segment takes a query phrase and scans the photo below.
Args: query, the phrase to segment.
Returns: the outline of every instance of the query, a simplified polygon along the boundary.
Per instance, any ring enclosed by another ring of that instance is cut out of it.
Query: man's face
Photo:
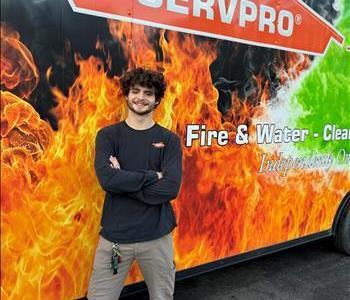
[[[152,88],[144,87],[139,85],[135,85],[130,88],[130,90],[128,96],[126,97],[128,108],[136,114],[139,115],[144,115],[148,114],[154,110],[156,105],[155,91],[154,88]]]

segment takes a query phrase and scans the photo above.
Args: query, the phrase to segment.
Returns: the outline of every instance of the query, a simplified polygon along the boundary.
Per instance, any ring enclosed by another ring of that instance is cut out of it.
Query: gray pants
[[[148,288],[149,294],[151,300],[168,300],[173,299],[175,275],[175,266],[173,260],[174,256],[172,234],[168,234],[158,239],[144,242],[125,244],[120,244],[120,249],[122,260],[119,264],[118,269],[118,273],[114,275],[110,266],[112,251],[112,243],[100,236],[100,239],[96,251],[92,274],[90,280],[88,292],[88,300],[117,300],[123,288],[125,280],[131,265],[134,260],[138,262]]]

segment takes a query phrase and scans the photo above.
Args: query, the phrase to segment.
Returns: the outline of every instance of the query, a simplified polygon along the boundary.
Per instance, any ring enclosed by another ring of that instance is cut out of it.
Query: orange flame
[[[97,129],[125,118],[126,110],[117,78],[109,78],[100,59],[92,56],[85,60],[76,55],[76,61],[80,71],[67,96],[57,88],[51,89],[58,104],[53,111],[58,120],[58,131],[54,132],[39,117],[31,106],[9,92],[1,94],[2,120],[6,126],[1,130],[2,148],[1,168],[6,174],[2,178],[1,221],[2,238],[1,251],[1,296],[5,299],[69,299],[81,297],[86,292],[99,229],[103,193],[96,180],[93,169],[94,140]],[[258,175],[261,151],[255,144],[203,147],[197,144],[189,148],[183,147],[184,167],[182,190],[174,205],[179,225],[174,233],[177,268],[181,270],[251,250],[281,242],[330,228],[339,201],[349,188],[350,174],[344,171],[293,173],[282,179],[276,175]],[[113,37],[121,43],[130,66],[139,65],[162,68],[168,81],[168,92],[154,116],[160,124],[175,131],[184,139],[187,124],[206,124],[209,129],[228,129],[233,135],[237,125],[263,113],[261,106],[254,108],[234,95],[232,99],[233,108],[224,118],[217,109],[218,93],[211,81],[209,66],[217,56],[213,42],[199,42],[192,36],[160,31],[159,46],[162,51],[162,61],[156,54],[154,47],[147,39],[147,29],[141,26],[109,21]],[[269,97],[268,86],[257,78],[259,89],[257,94],[265,103]],[[142,279],[139,270],[134,268],[128,279],[128,284]],[[23,74],[36,73],[30,64],[23,64]],[[19,96],[24,95],[25,85],[18,83]],[[12,65],[9,57],[3,64]],[[16,46],[22,50],[23,45],[18,42]]]
[[[9,212],[15,209],[22,207],[22,195],[23,191],[32,192],[43,177],[43,166],[36,165],[45,150],[48,146],[50,142],[52,131],[48,124],[40,119],[39,115],[30,105],[11,93],[1,91],[1,131],[2,173],[1,190],[2,196],[1,207],[4,212]]]
[[[278,69],[278,75],[282,84],[283,84],[290,80],[294,80],[298,78],[304,70],[309,68],[311,64],[310,56],[305,54],[296,53],[290,52],[288,52],[282,66],[279,66],[279,62],[278,61],[276,65]]]
[[[20,35],[4,24],[1,24],[1,85],[4,85],[8,90],[12,90],[16,89],[18,96],[28,99],[30,95],[37,85],[39,80],[39,74],[32,55],[25,45],[20,42]]]

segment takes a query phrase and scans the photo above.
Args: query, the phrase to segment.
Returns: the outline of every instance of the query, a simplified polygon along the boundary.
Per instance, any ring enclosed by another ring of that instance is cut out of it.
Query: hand
[[[158,180],[162,179],[163,177],[163,173],[161,172],[156,172],[158,176]]]
[[[109,159],[111,163],[110,164],[111,168],[116,169],[120,169],[120,165],[116,157],[112,156],[111,155]]]

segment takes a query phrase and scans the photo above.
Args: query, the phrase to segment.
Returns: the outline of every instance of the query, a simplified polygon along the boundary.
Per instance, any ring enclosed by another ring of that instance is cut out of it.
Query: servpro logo
[[[344,38],[333,26],[316,13],[301,0],[290,0],[286,1],[274,0],[140,0],[125,0],[121,1],[113,0],[68,0],[73,10],[77,12],[126,21],[172,30],[190,33],[249,44],[317,55],[324,54],[332,39],[342,45]]]
[[[214,9],[215,1],[213,0],[209,1],[193,0],[193,4],[191,8],[182,4],[178,4],[174,1],[166,1],[165,9],[170,12],[186,15],[192,14],[190,15],[200,18],[204,18],[208,20],[218,20],[222,23],[230,24],[234,24],[234,15],[238,14],[238,26],[245,28],[250,23],[257,23],[260,32],[266,31],[273,34],[277,31],[281,36],[290,36],[293,34],[294,24],[294,16],[292,12],[287,10],[282,10],[278,11],[272,6],[258,4],[252,1],[242,0],[241,1],[235,0],[228,1],[222,0],[217,0],[218,11]],[[142,5],[156,9],[160,9],[165,1],[161,0],[138,0]]]

